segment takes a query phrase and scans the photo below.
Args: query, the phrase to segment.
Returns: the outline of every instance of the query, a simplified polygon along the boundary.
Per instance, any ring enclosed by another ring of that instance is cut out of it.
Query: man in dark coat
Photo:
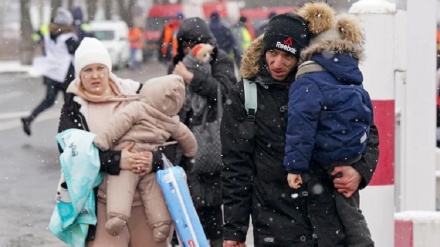
[[[268,24],[269,20],[275,16],[276,16],[276,12],[272,12],[274,11],[270,12],[268,16],[266,21],[264,21],[261,25],[256,28],[255,29],[255,37],[258,37],[265,32]]]
[[[209,28],[217,42],[218,48],[224,50],[228,55],[233,56],[237,66],[239,66],[241,55],[240,51],[238,50],[237,45],[238,45],[230,28],[226,26],[222,23],[221,18],[218,12],[212,12],[210,19]]]
[[[187,18],[181,25],[177,34],[178,42],[177,55],[174,57],[173,62],[169,69],[170,73],[181,75],[192,93],[192,95],[197,95],[206,98],[208,111],[207,118],[208,123],[217,120],[218,114],[217,100],[224,102],[232,86],[236,81],[234,70],[234,63],[230,57],[222,50],[218,49],[216,42],[205,21],[200,18]],[[189,186],[192,198],[206,235],[210,241],[212,247],[222,247],[222,213],[221,206],[222,202],[221,195],[221,185],[220,172],[205,174],[196,173],[191,170],[191,166],[202,165],[207,164],[196,164],[192,160],[182,159],[180,163],[187,173]],[[182,60],[192,47],[200,43],[208,43],[215,47],[211,55],[212,59],[210,63],[211,69],[211,73],[195,69],[191,71],[185,66]],[[201,125],[203,115],[199,114],[197,115],[190,105],[184,105],[180,114],[181,120],[191,129],[195,126]],[[217,90],[220,85],[221,91],[222,99],[217,99]],[[221,154],[220,147],[217,155]]]
[[[344,247],[344,231],[337,214],[333,196],[335,188],[341,193],[353,193],[359,188],[364,188],[370,181],[377,165],[378,153],[378,134],[375,126],[371,125],[367,147],[360,160],[352,165],[344,167],[341,178],[331,180],[326,170],[315,164],[311,163],[308,171],[304,174],[303,185],[298,189],[291,189],[287,182],[287,173],[283,165],[287,119],[288,87],[294,80],[298,64],[299,52],[308,45],[310,36],[306,23],[303,18],[293,14],[282,14],[272,18],[268,25],[265,35],[255,40],[244,54],[240,70],[242,77],[256,83],[257,93],[257,112],[251,116],[247,114],[244,104],[244,81],[237,82],[231,90],[224,111],[221,128],[222,154],[224,166],[222,173],[222,192],[224,207],[224,247],[244,247],[250,219],[252,215],[254,246],[301,247]]]
[[[80,42],[86,37],[94,37],[94,35],[90,30],[90,25],[87,23],[83,21],[83,13],[81,7],[75,7],[71,12],[73,16],[74,20],[74,26],[76,34],[77,34],[78,40]]]
[[[57,97],[58,93],[62,92],[64,97],[69,84],[74,78],[75,70],[72,63],[75,52],[79,44],[77,37],[74,32],[73,25],[73,17],[69,11],[61,7],[58,8],[53,22],[49,26],[49,33],[46,33],[44,37],[45,55],[45,63],[46,65],[43,72],[43,82],[46,87],[46,94],[44,98],[32,111],[30,115],[22,118],[21,119],[23,130],[27,135],[31,136],[31,123],[43,112],[54,105]]]

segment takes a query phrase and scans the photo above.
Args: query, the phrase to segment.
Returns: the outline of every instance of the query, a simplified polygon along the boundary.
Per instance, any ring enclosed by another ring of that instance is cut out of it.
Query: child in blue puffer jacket
[[[345,15],[334,16],[334,10],[324,3],[310,3],[300,10],[299,16],[303,10],[309,13],[316,9],[317,15],[310,14],[303,17],[308,21],[310,31],[316,35],[311,38],[309,47],[302,51],[301,58],[304,62],[298,67],[297,79],[290,87],[289,92],[288,115],[284,165],[288,173],[287,179],[290,187],[297,190],[303,182],[301,175],[307,171],[310,162],[316,162],[336,178],[340,175],[335,167],[352,165],[359,160],[365,149],[373,118],[373,108],[369,93],[362,87],[363,77],[358,65],[363,56],[363,34],[358,22],[353,16]],[[345,229],[345,246],[374,246],[364,217],[359,209],[358,191],[351,196],[341,193],[334,189],[335,203],[339,218]]]

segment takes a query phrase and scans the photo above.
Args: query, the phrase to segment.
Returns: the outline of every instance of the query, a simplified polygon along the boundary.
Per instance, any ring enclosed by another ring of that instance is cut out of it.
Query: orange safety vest
[[[142,48],[143,44],[142,39],[142,31],[140,28],[134,27],[129,30],[129,34],[130,48],[133,48],[138,49]]]
[[[440,49],[440,30],[438,30],[437,33],[436,37],[437,35],[437,50],[439,53]]]
[[[171,43],[172,51],[172,56],[174,57],[177,53],[178,42],[177,37],[178,28],[177,23],[168,23],[164,25],[163,41],[161,49],[161,54],[166,57],[168,50],[169,46]]]

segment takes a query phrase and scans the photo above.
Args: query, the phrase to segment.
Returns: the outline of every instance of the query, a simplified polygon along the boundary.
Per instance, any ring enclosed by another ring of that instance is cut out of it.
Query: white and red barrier
[[[375,122],[379,130],[380,154],[377,170],[369,186],[361,192],[361,207],[366,217],[376,247],[405,247],[440,246],[440,242],[431,242],[431,245],[414,245],[420,231],[425,233],[425,238],[432,239],[437,232],[440,221],[433,221],[427,224],[415,216],[411,220],[398,218],[400,213],[396,213],[396,223],[394,219],[396,212],[411,210],[433,211],[435,207],[435,178],[434,174],[435,156],[435,29],[436,0],[427,0],[422,7],[417,0],[400,1],[400,10],[396,10],[396,5],[384,0],[362,0],[354,3],[349,12],[355,14],[361,19],[366,35],[366,42],[365,46],[366,60],[361,66],[364,76],[364,84],[373,101]],[[395,111],[398,112],[398,119],[395,118]]]
[[[373,102],[374,110],[374,121],[379,131],[380,153],[377,168],[372,180],[367,188],[361,191],[361,208],[364,213],[376,247],[388,247],[393,246],[394,212],[394,152],[395,148],[394,135],[395,112],[394,79],[394,62],[392,54],[394,43],[394,15],[395,9],[376,8],[378,5],[364,5],[370,1],[364,0],[354,4],[349,12],[355,14],[360,18],[364,29],[366,38],[365,49],[365,61],[361,63],[361,67],[364,77],[364,86],[369,92]]]
[[[396,213],[395,216],[395,228],[396,232],[395,237],[395,247],[431,247],[440,246],[440,212],[416,211],[404,211],[406,212]]]

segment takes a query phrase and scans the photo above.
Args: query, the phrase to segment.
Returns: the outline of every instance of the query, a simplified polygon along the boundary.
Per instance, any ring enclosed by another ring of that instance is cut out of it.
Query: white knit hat
[[[85,66],[96,63],[102,64],[106,66],[111,72],[112,68],[112,62],[108,50],[104,46],[101,41],[95,38],[85,37],[81,42],[75,53],[74,60],[74,65],[76,73],[76,77],[78,78],[81,71]]]
[[[55,24],[69,26],[73,24],[73,17],[71,12],[61,7],[59,7],[56,12],[55,19],[54,17],[54,22]]]

